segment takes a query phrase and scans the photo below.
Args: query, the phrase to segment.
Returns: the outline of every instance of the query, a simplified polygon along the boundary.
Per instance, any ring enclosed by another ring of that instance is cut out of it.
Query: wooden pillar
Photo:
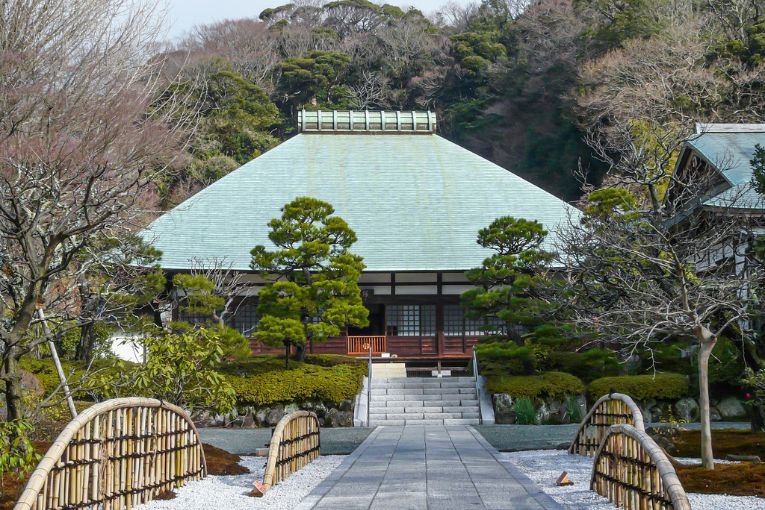
[[[436,305],[436,340],[435,344],[436,348],[436,355],[440,355],[444,353],[445,349],[444,319],[444,307],[443,303],[439,302]],[[439,274],[439,280],[440,278],[440,272]]]

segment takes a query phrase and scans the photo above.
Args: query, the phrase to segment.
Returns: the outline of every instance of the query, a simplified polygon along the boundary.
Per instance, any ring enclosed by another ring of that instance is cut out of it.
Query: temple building
[[[695,191],[693,207],[700,207],[711,213],[722,214],[749,214],[762,215],[765,211],[765,199],[751,186],[753,171],[751,163],[758,145],[765,148],[765,124],[700,124],[696,125],[696,133],[691,135],[682,146],[674,172],[679,181],[693,181],[701,184],[702,189]]]
[[[540,221],[551,233],[547,242],[554,242],[554,228],[579,211],[547,192],[483,158],[437,135],[436,115],[432,112],[304,111],[298,115],[298,134],[229,174],[155,220],[142,234],[162,252],[161,266],[170,273],[189,271],[194,261],[219,261],[246,275],[256,286],[240,305],[231,325],[248,335],[256,324],[257,284],[263,281],[250,268],[250,250],[258,243],[270,247],[268,221],[281,215],[282,206],[300,196],[311,196],[330,203],[359,237],[350,251],[362,256],[367,267],[359,282],[370,317],[370,326],[310,347],[313,352],[365,354],[364,345],[372,345],[376,354],[412,360],[468,359],[481,332],[477,322],[465,319],[459,296],[471,287],[463,272],[480,265],[491,252],[476,244],[477,231],[503,215]],[[253,342],[255,352],[266,352]]]

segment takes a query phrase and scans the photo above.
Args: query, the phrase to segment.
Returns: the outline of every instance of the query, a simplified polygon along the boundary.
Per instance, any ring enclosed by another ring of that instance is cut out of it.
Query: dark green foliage
[[[333,106],[338,98],[333,96],[333,87],[338,85],[338,80],[347,69],[351,58],[343,53],[314,50],[301,57],[293,57],[285,59],[281,65],[283,80],[280,85],[283,92],[289,103],[295,105],[304,105],[314,98],[318,100],[322,106],[329,107]]]
[[[211,153],[197,149],[200,159],[207,160],[213,158],[218,153],[231,158],[241,165],[278,144],[278,140],[271,132],[281,121],[280,112],[261,89],[225,64],[216,62],[217,71],[209,74],[201,113],[206,121],[203,128],[210,139],[216,142],[215,152]],[[213,161],[221,169],[226,168]]]
[[[760,144],[756,144],[754,156],[750,162],[753,173],[751,185],[760,195],[765,195],[765,149]]]
[[[534,402],[529,398],[517,398],[513,404],[512,408],[515,415],[517,424],[526,425],[531,425],[536,424],[536,412]]]
[[[682,374],[670,373],[658,373],[654,375],[643,375],[608,377],[601,378],[593,381],[588,385],[588,392],[591,399],[596,399],[611,392],[627,394],[636,400],[657,399],[678,399],[688,396],[689,388],[688,377]]]
[[[233,387],[236,394],[237,405],[254,405],[259,406],[279,403],[300,402],[308,400],[319,400],[336,404],[344,400],[353,400],[361,387],[362,379],[366,372],[366,362],[341,356],[325,355],[307,355],[304,363],[298,362],[291,363],[289,369],[285,369],[283,361],[279,358],[268,356],[260,356],[247,362],[230,365],[225,368],[226,379]]]
[[[556,370],[573,374],[586,382],[602,377],[619,375],[622,370],[623,366],[616,354],[611,351],[600,349],[591,349],[580,352],[551,352],[546,363],[550,370]]]
[[[284,206],[281,218],[271,220],[269,238],[278,249],[270,252],[262,244],[252,249],[252,268],[262,273],[269,282],[259,295],[258,313],[260,317],[256,336],[259,340],[270,345],[296,345],[298,360],[302,359],[306,340],[321,342],[332,336],[337,336],[349,326],[366,326],[368,322],[368,310],[362,303],[358,280],[364,267],[361,257],[352,254],[348,250],[356,240],[355,234],[341,217],[333,216],[334,210],[330,204],[308,197],[301,197]]]
[[[488,376],[513,375],[535,375],[538,364],[538,352],[530,345],[519,346],[512,342],[492,342],[490,343],[481,343],[475,347],[479,363],[480,374]]]
[[[515,398],[527,398],[531,399],[542,398],[562,398],[568,396],[577,395],[583,392],[585,387],[581,380],[570,374],[559,372],[546,372],[541,374],[532,376],[501,376],[487,377],[487,388],[490,393],[506,393]]]
[[[233,69],[232,64],[220,58],[214,57],[196,65],[192,71],[202,76],[203,80],[193,79],[172,85],[167,94],[194,102],[189,107],[199,119],[189,146],[189,156],[176,171],[164,174],[157,184],[160,195],[160,205],[166,208],[174,206],[188,195],[206,186],[240,166],[280,143],[277,131],[283,121],[281,113],[266,93],[258,86]]]
[[[541,273],[552,258],[552,254],[540,248],[548,232],[538,222],[508,217],[501,217],[479,232],[477,241],[481,246],[491,249],[496,253],[485,259],[481,267],[466,271],[466,277],[477,287],[464,293],[461,298],[468,317],[482,320],[491,325],[486,328],[494,338],[521,342],[518,326],[529,330],[526,340],[533,340],[535,328],[543,328],[544,336],[549,339],[552,333],[548,319],[553,305],[541,297],[541,289],[548,285]]]

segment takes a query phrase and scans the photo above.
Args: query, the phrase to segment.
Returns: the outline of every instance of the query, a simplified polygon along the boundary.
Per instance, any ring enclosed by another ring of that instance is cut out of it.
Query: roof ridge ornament
[[[298,112],[297,126],[300,133],[340,134],[338,133],[368,134],[435,134],[437,125],[435,112],[429,111],[375,111],[365,110],[361,111],[343,110],[321,111],[323,110],[309,111],[304,109]]]

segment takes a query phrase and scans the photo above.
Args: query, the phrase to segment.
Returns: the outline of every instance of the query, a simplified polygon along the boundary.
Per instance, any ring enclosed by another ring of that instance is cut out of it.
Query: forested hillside
[[[573,172],[581,166],[596,184],[609,165],[602,160],[624,148],[619,132],[638,130],[689,133],[695,121],[752,121],[760,119],[763,98],[762,63],[765,53],[764,1],[756,0],[487,0],[465,7],[449,4],[430,20],[420,12],[361,0],[307,1],[267,8],[257,18],[234,20],[198,27],[170,50],[184,77],[172,88],[200,108],[198,125],[181,168],[159,186],[162,207],[170,207],[216,179],[294,134],[295,114],[298,109],[431,109],[439,113],[441,134],[570,201],[582,192]]]

